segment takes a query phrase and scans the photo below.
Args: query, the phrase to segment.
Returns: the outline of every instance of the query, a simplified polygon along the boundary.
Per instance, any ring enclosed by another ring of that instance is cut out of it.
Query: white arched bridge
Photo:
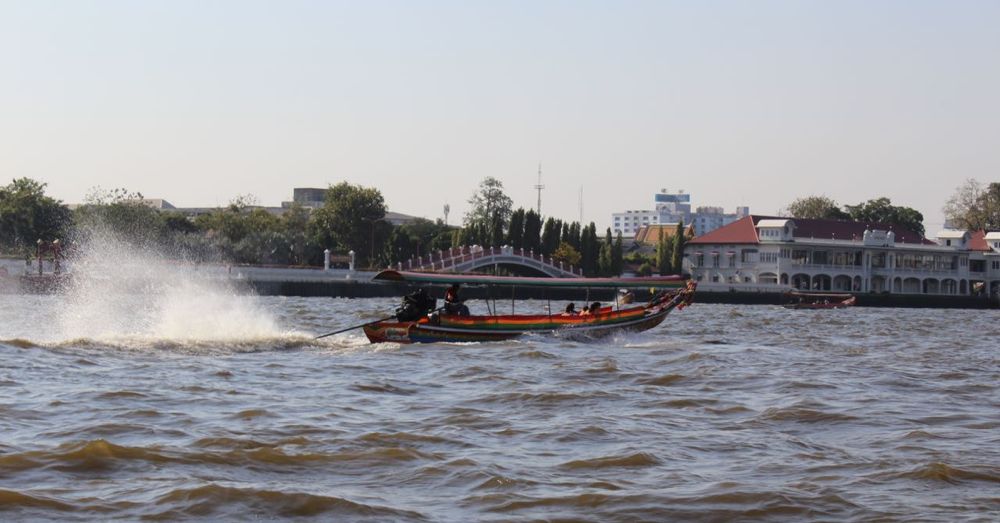
[[[464,246],[434,252],[395,264],[398,270],[445,272],[463,273],[472,272],[480,268],[500,265],[521,267],[552,277],[582,277],[582,269],[571,266],[525,249],[517,249],[507,246],[496,247]]]

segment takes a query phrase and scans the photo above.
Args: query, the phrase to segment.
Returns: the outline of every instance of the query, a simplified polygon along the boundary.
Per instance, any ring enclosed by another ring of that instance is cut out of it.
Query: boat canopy
[[[457,274],[384,270],[375,275],[371,280],[383,282],[402,282],[426,284],[445,284],[479,285],[552,287],[567,288],[652,288],[659,289],[683,287],[687,282],[687,278],[679,275],[652,277],[614,278],[563,278],[541,277],[512,277],[472,274]]]

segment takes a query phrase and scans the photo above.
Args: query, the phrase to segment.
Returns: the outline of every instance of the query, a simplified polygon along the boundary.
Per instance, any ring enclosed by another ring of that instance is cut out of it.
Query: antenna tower
[[[579,221],[582,228],[583,225],[583,207],[584,209],[583,200],[583,187],[581,184],[579,191],[579,200],[578,204],[579,206]]]
[[[444,224],[448,226],[448,216],[450,212],[450,205],[446,203],[443,208],[444,220]]]
[[[539,162],[538,171],[538,183],[534,187],[537,191],[538,195],[537,200],[537,212],[540,217],[541,215],[541,192],[544,187],[541,182],[541,165]]]

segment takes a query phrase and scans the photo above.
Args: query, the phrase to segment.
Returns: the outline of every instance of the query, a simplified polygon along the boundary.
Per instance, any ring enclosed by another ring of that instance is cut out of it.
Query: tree
[[[924,234],[923,217],[921,213],[911,208],[891,205],[891,199],[882,197],[853,205],[844,205],[852,220],[863,222],[890,224],[917,233],[921,238]]]
[[[523,249],[532,251],[536,253],[540,252],[541,244],[541,229],[542,225],[540,215],[535,211],[530,209],[525,213]]]
[[[622,232],[618,231],[614,244],[612,252],[612,272],[614,276],[618,276],[622,274],[624,268],[623,249],[623,243]]]
[[[545,255],[551,255],[559,246],[562,227],[559,221],[551,217],[549,217],[544,224],[541,240],[541,252]]]
[[[525,214],[523,206],[512,213],[508,230],[507,244],[518,250],[523,246],[524,238]]]
[[[985,188],[976,179],[967,179],[949,199],[943,209],[947,221],[949,226],[969,230],[1000,230],[1000,183],[991,183]]]
[[[436,250],[443,250],[451,247],[451,230],[440,220],[434,221],[418,218],[409,223],[394,227],[390,234],[385,253],[385,261],[390,264],[406,260],[415,256],[422,256]]]
[[[671,260],[672,252],[670,248],[670,241],[663,232],[662,226],[659,230],[659,237],[656,252],[656,258],[657,264],[656,269],[659,275],[663,275],[672,274]]]
[[[606,229],[606,237],[600,249],[598,261],[598,274],[601,276],[611,276],[613,272],[613,259],[612,255],[613,243],[611,231],[610,227]]]
[[[980,209],[985,217],[982,229],[994,231],[1000,230],[1000,183],[993,182],[989,184],[986,190],[980,199],[979,204]]]
[[[167,230],[163,218],[157,210],[145,204],[141,193],[129,191],[123,188],[105,190],[99,187],[93,187],[85,198],[85,203],[73,211],[76,238],[82,241],[95,234],[101,235],[110,234],[119,241],[143,248],[162,244]]]
[[[556,261],[565,263],[567,265],[574,267],[578,267],[581,259],[581,254],[574,248],[566,242],[561,242],[551,257]],[[567,267],[568,270],[571,267]]]
[[[785,214],[794,218],[809,219],[826,219],[845,220],[851,218],[848,214],[841,210],[839,204],[833,200],[825,196],[809,196],[797,199],[788,205]]]
[[[673,239],[673,248],[671,264],[675,273],[680,274],[683,272],[683,256],[685,244],[687,239],[684,235],[684,231],[683,220],[681,220],[676,227]]]
[[[343,252],[354,250],[358,260],[372,266],[375,261],[371,253],[383,252],[379,247],[387,238],[391,227],[385,220],[386,208],[382,194],[377,189],[353,185],[342,182],[327,189],[324,206],[314,210],[310,218],[310,237],[315,244]]]
[[[20,254],[33,249],[37,240],[49,241],[64,238],[71,222],[69,209],[59,201],[45,195],[46,184],[29,178],[14,179],[10,184],[0,187],[0,251],[8,251]]]
[[[308,210],[296,202],[281,216],[281,227],[289,243],[288,264],[301,265],[308,263],[312,253],[319,255],[322,250],[309,242],[308,227],[310,215]]]
[[[597,271],[600,246],[597,239],[596,230],[596,226],[592,221],[584,230],[581,236],[581,265],[585,276],[593,276]]]
[[[465,217],[465,226],[478,232],[481,237],[483,246],[500,246],[504,239],[504,226],[509,222],[512,211],[512,200],[504,193],[502,182],[492,177],[487,177],[480,183],[479,190],[468,200],[471,208]]]
[[[578,222],[572,222],[569,229],[569,236],[565,239],[570,245],[579,250],[581,247],[581,224]]]

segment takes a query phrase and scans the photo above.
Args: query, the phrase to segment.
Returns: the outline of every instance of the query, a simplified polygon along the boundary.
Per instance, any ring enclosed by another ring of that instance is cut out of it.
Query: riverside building
[[[872,293],[950,295],[997,295],[1000,291],[1000,233],[989,233],[946,230],[937,235],[937,241],[928,240],[911,231],[880,224],[845,221],[781,218],[751,215],[690,240],[685,248],[684,270],[707,289],[755,290],[780,292],[791,289]]]

